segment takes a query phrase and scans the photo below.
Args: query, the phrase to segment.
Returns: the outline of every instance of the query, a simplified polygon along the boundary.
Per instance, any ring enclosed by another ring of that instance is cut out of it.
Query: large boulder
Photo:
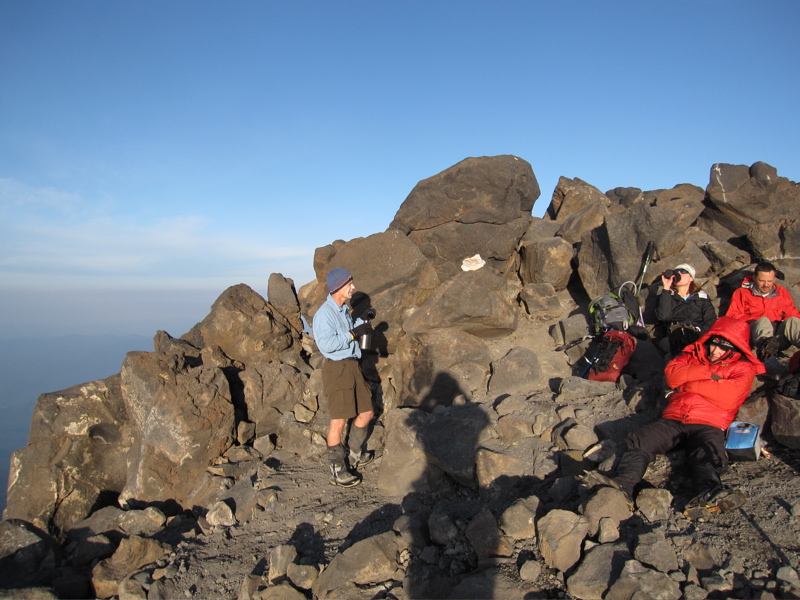
[[[94,506],[112,493],[121,491],[126,483],[127,463],[132,434],[122,397],[119,374],[106,379],[74,386],[66,390],[40,395],[34,410],[28,444],[12,454],[5,519],[15,518],[24,520],[57,536],[88,515]]]
[[[389,412],[386,418],[387,441],[377,483],[382,493],[391,496],[405,495],[413,491],[424,492],[433,490],[436,482],[444,472],[464,486],[475,486],[475,472],[476,450],[490,423],[485,407],[478,405],[452,406],[431,414],[419,409],[395,409]]]
[[[566,240],[559,237],[552,237],[533,241],[523,241],[520,246],[521,261],[520,270],[520,277],[523,284],[551,283],[556,291],[565,290],[572,272],[571,262],[573,255],[573,246]]]
[[[458,273],[463,259],[479,254],[499,271],[503,271],[531,220],[531,210],[541,192],[530,164],[518,157],[505,155],[489,157],[468,158],[438,174],[419,182],[402,204],[390,226],[407,234],[410,238],[434,264],[437,272],[443,280]]]
[[[229,383],[221,368],[195,364],[184,356],[131,351],[125,359],[121,372],[121,385],[125,405],[133,427],[136,443],[130,454],[127,482],[119,498],[120,505],[171,500],[183,504],[190,499],[191,492],[213,460],[224,453],[235,440],[234,411]]]
[[[299,353],[299,334],[287,319],[262,297],[245,284],[239,284],[226,289],[212,306],[209,314],[188,333],[183,338],[199,348],[215,346],[220,348],[227,357],[245,365],[252,363],[283,358],[285,362],[293,362],[284,354]]]
[[[506,336],[517,328],[518,311],[511,299],[504,279],[491,268],[484,267],[474,271],[463,271],[442,285],[414,312],[405,320],[403,327],[406,332],[412,334],[423,333],[433,329],[458,329],[479,337],[488,339]]]
[[[397,374],[402,377],[402,406],[417,406],[429,411],[438,405],[451,405],[458,397],[468,397],[478,391],[485,391],[490,371],[491,355],[485,342],[479,338],[457,329],[437,329],[415,335],[407,336],[400,350],[395,356]]]
[[[800,210],[800,185],[778,176],[776,168],[762,162],[757,162],[750,166],[719,163],[712,166],[710,174],[710,181],[706,190],[708,206],[704,214],[707,218],[717,223],[737,236],[746,236],[755,225],[778,222],[789,216],[797,215]]]
[[[657,249],[657,259],[671,263],[673,257],[681,251],[686,241],[685,231],[679,224],[678,213],[671,208],[661,208],[640,202],[623,211],[609,214],[602,225],[582,235],[578,257],[578,272],[584,288],[590,297],[595,297],[611,289],[615,290],[624,282],[634,280],[638,273],[648,242],[653,241]]]
[[[270,362],[255,362],[238,375],[243,386],[248,421],[254,423],[256,428],[255,434],[258,438],[279,433],[280,427],[280,418],[291,411],[296,404],[302,401],[308,377],[293,366],[276,361]]]

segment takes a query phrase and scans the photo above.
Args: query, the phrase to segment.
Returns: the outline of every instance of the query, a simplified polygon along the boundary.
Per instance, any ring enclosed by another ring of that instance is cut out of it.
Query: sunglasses
[[[734,350],[736,349],[734,345],[726,339],[720,336],[712,336],[709,340],[710,345],[715,345],[723,349],[728,350]]]
[[[689,274],[689,273],[686,269],[680,268],[676,269],[674,269],[673,272],[679,274],[683,275],[684,274]]]

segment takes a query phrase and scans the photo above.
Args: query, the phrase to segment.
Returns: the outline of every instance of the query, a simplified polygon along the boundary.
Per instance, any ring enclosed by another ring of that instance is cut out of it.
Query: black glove
[[[640,340],[645,340],[649,338],[648,330],[644,327],[636,325],[632,325],[628,327],[627,332],[635,337]]]
[[[366,322],[359,325],[354,328],[350,332],[353,337],[353,339],[357,339],[363,335],[369,333],[373,332],[373,329],[370,323]]]

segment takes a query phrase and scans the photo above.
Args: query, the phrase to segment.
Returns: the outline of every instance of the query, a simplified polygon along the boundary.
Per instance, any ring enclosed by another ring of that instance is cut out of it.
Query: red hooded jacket
[[[800,317],[800,311],[795,307],[793,299],[788,290],[776,284],[773,292],[766,297],[754,294],[755,284],[751,276],[746,276],[741,285],[733,294],[725,315],[749,323],[766,316],[770,321],[782,321],[790,317]]]
[[[749,341],[750,332],[748,324],[726,316],[719,318],[697,342],[686,347],[682,353],[669,362],[665,370],[666,384],[677,391],[669,394],[669,402],[661,417],[689,424],[705,424],[725,430],[735,418],[739,408],[750,393],[755,376],[766,372],[764,366],[750,350]],[[712,363],[708,356],[705,343],[712,335],[720,335],[732,343],[740,351],[730,351],[719,360]],[[714,374],[720,379],[712,379]]]

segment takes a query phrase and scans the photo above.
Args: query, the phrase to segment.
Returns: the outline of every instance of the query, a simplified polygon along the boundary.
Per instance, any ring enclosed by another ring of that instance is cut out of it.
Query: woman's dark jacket
[[[716,313],[713,305],[707,294],[702,290],[685,298],[683,298],[670,290],[663,290],[660,295],[658,305],[655,312],[656,318],[666,326],[674,324],[697,327],[702,334],[707,331],[716,320]]]

